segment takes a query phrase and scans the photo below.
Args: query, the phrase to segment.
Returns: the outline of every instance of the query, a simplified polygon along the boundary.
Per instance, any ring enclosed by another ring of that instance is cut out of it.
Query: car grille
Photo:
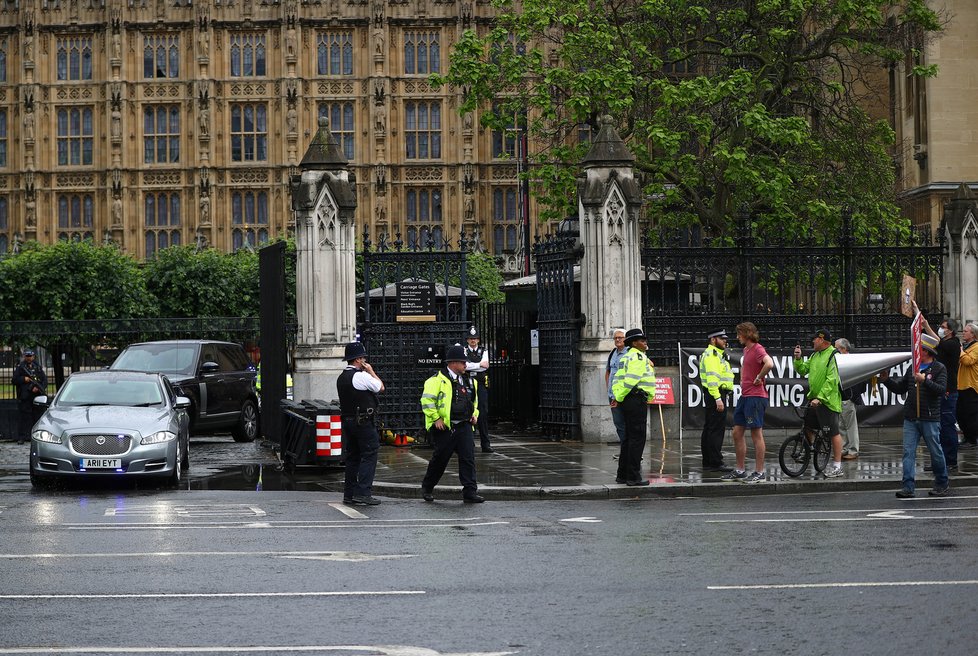
[[[127,435],[97,434],[89,435],[73,435],[70,439],[71,448],[77,453],[85,455],[101,456],[125,454],[129,449],[131,444],[131,436]]]

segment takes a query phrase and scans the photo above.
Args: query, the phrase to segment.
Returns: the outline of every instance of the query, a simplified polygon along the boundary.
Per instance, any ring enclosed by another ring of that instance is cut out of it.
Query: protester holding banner
[[[949,472],[956,471],[958,462],[958,440],[956,422],[956,413],[958,394],[957,380],[961,347],[957,334],[960,330],[960,324],[953,318],[945,319],[935,334],[925,317],[922,321],[922,331],[940,340],[936,349],[938,354],[937,359],[947,369],[947,387],[941,406],[941,417],[940,440]]]
[[[704,471],[723,472],[730,472],[734,469],[723,464],[722,445],[724,437],[727,411],[730,395],[733,391],[734,376],[725,350],[728,339],[725,330],[718,330],[708,336],[709,344],[699,359],[700,382],[705,391],[706,401],[704,408],[704,425],[701,435],[701,445],[702,463]]]
[[[775,364],[759,341],[759,333],[753,322],[742,322],[736,326],[738,340],[743,346],[741,370],[741,397],[734,414],[734,427],[732,433],[736,457],[736,469],[720,478],[724,481],[739,481],[750,484],[763,482],[766,478],[764,471],[765,445],[763,435],[764,417],[768,403],[768,394],[765,384],[765,377]],[[746,444],[744,433],[749,427],[755,452],[755,471],[748,475],[746,471]]]
[[[920,440],[924,440],[930,453],[934,476],[934,487],[928,494],[932,496],[950,496],[946,461],[939,441],[941,402],[946,390],[947,372],[943,365],[936,360],[938,339],[924,333],[920,338],[919,370],[912,369],[905,375],[895,379],[889,379],[889,369],[880,373],[879,378],[889,390],[898,394],[907,394],[904,406],[903,477],[902,489],[895,493],[898,498],[913,498],[915,494],[916,451]]]
[[[625,437],[621,444],[616,483],[634,486],[645,486],[651,483],[642,477],[641,468],[642,453],[645,447],[649,397],[654,397],[656,383],[653,365],[645,353],[648,348],[647,338],[641,328],[634,328],[627,331],[624,341],[628,351],[621,358],[620,367],[616,373],[612,387],[615,399],[622,408],[625,421]]]
[[[812,341],[815,350],[808,360],[802,360],[802,351],[800,345],[794,348],[794,367],[797,372],[808,377],[809,383],[809,406],[805,415],[804,424],[809,441],[814,439],[813,431],[821,428],[831,435],[833,462],[822,474],[827,478],[843,476],[841,456],[843,441],[840,432],[840,416],[842,408],[841,388],[838,367],[830,333],[826,328],[817,331]]]
[[[958,393],[957,412],[958,423],[962,433],[962,443],[972,446],[978,445],[978,324],[973,322],[966,325],[962,333],[962,345],[959,357],[959,364],[957,380]]]

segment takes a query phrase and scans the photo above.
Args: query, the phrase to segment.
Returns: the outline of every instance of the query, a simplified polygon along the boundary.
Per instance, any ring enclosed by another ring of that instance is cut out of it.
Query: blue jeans
[[[942,488],[947,487],[948,483],[947,465],[939,442],[940,422],[936,421],[904,419],[903,462],[903,487],[915,491],[915,478],[916,450],[919,442],[922,437],[930,453],[935,479],[934,484],[935,488]]]
[[[625,432],[625,421],[623,412],[621,406],[619,406],[610,408],[614,425],[615,426],[619,442],[620,443],[624,440]]]
[[[941,404],[940,441],[946,458],[947,466],[957,466],[958,446],[958,440],[956,424],[956,408],[958,395],[958,391],[946,393]]]

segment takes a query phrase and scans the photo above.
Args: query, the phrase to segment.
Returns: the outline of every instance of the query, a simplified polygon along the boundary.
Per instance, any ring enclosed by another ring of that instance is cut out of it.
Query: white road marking
[[[48,559],[52,560],[63,559],[109,558],[115,560],[129,558],[143,558],[194,557],[217,556],[225,557],[232,556],[268,556],[280,558],[302,558],[356,562],[374,560],[416,557],[412,554],[400,555],[375,555],[358,552],[334,551],[267,551],[183,552],[162,551],[160,552],[150,552],[90,553],[52,553],[30,554],[0,554],[0,560]]]
[[[384,520],[376,520],[372,522],[331,521],[296,522],[226,523],[162,524],[120,524],[116,525],[104,524],[61,524],[65,528],[72,530],[114,530],[118,531],[137,530],[186,530],[219,529],[325,529],[352,528],[360,529],[371,528],[415,528],[492,526],[510,524],[506,521],[491,521],[472,523],[457,521],[436,520],[444,523],[425,523],[421,520],[413,520],[421,523],[411,524],[407,523],[399,524],[384,523]]]
[[[163,503],[106,508],[104,516],[132,517],[149,515],[156,516],[166,513],[186,517],[251,516],[265,516],[266,512],[258,507],[247,504],[227,504],[211,503],[171,505]]]
[[[427,593],[422,590],[392,590],[390,591],[323,591],[301,592],[239,592],[217,593],[119,593],[97,594],[0,594],[0,600],[38,600],[42,599],[57,600],[75,599],[80,600],[117,599],[164,599],[209,598],[254,598],[313,597],[386,596],[423,595]]]
[[[124,654],[228,654],[295,652],[320,652],[327,651],[350,652],[363,652],[377,656],[509,656],[518,652],[507,651],[487,652],[477,652],[473,651],[444,653],[421,647],[386,645],[378,646],[346,645],[278,645],[274,646],[223,646],[201,647],[120,647],[98,646],[56,647],[16,647],[0,648],[0,654],[78,654],[99,653]]]
[[[712,586],[707,586],[707,590],[735,590],[739,591],[748,590],[802,589],[837,588],[884,587],[933,586],[968,585],[978,585],[978,580],[964,580],[944,581],[933,580],[929,581],[894,581],[872,582],[846,582],[824,583],[782,584],[738,585]]]
[[[805,522],[814,523],[907,520],[957,520],[978,518],[978,514],[952,514],[961,512],[978,510],[977,506],[965,506],[959,507],[943,505],[926,507],[918,507],[913,510],[914,514],[909,514],[906,509],[856,509],[797,511],[773,511],[753,512],[749,511],[731,512],[687,513],[682,516],[701,517],[725,517],[722,519],[706,519],[704,523],[800,523]]]
[[[894,519],[912,519],[913,517],[905,514],[905,511],[901,510],[889,510],[876,513],[869,514],[868,517]]]
[[[686,513],[679,513],[678,516],[699,517],[711,516],[776,515],[806,515],[852,513],[856,514],[884,512],[894,510],[890,508],[878,508],[874,509],[804,510],[762,511],[741,511]],[[945,506],[918,510],[925,512],[943,512],[949,510],[978,510],[978,506],[971,506],[949,507]],[[932,498],[914,498],[900,501],[901,503],[909,501],[947,502],[947,498],[936,499]],[[966,497],[956,497],[952,499],[961,499]]]
[[[565,522],[572,523],[570,522],[585,523],[601,523],[603,520],[598,519],[594,517],[583,516],[581,517],[570,518],[559,520],[561,522]]]
[[[333,508],[352,519],[368,519],[368,517],[362,513],[341,503],[336,502],[332,502],[327,504]]]

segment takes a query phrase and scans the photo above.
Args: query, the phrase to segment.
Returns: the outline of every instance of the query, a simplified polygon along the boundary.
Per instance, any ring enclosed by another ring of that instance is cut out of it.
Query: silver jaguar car
[[[167,378],[161,374],[104,370],[95,372],[71,374],[52,401],[44,396],[37,397],[34,403],[48,407],[33,428],[30,461],[30,479],[35,486],[55,477],[158,477],[175,486],[180,483],[182,472],[189,467],[189,399],[177,396]]]

